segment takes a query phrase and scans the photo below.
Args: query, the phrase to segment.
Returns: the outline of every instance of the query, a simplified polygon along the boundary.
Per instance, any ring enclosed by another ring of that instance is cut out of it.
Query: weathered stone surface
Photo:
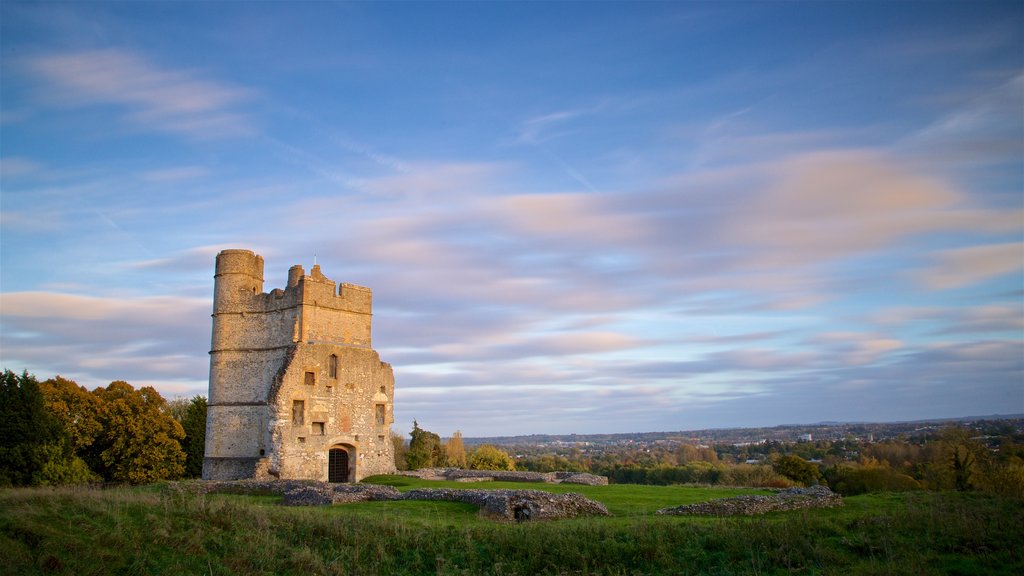
[[[341,504],[361,501],[384,500],[397,500],[401,498],[400,493],[392,487],[354,484],[341,484],[318,483],[296,487],[283,492],[283,504],[291,506],[315,506]]]
[[[815,486],[807,488],[789,488],[772,495],[751,495],[713,500],[706,502],[658,510],[658,515],[699,515],[718,516],[755,515],[769,512],[786,511],[814,508],[829,508],[843,505],[842,497],[825,486]]]
[[[401,493],[393,487],[368,484],[345,484],[308,480],[249,480],[223,481],[176,482],[169,483],[165,489],[175,492],[247,494],[252,495],[283,495],[285,505],[325,505],[368,500],[401,500]]]
[[[372,292],[367,288],[334,282],[323,275],[317,265],[307,275],[299,265],[291,267],[286,288],[263,293],[263,258],[247,250],[224,250],[216,258],[208,416],[203,479],[228,480],[247,478],[355,481],[370,475],[395,472],[390,430],[393,419],[394,378],[392,370],[371,347]],[[330,452],[336,455],[335,478],[329,477]]]
[[[608,479],[607,477],[586,473],[571,474],[572,475],[560,480],[560,483],[596,486],[603,486],[608,485]]]
[[[410,490],[402,495],[405,500],[431,500],[469,503],[481,507],[481,514],[497,520],[547,520],[599,515],[604,516],[610,515],[606,507],[602,504],[575,493],[556,494],[535,490],[488,490],[432,488]]]
[[[522,482],[565,483],[587,485],[607,485],[608,481],[606,477],[586,473],[564,472],[547,472],[480,470],[469,470],[454,468],[425,468],[412,471],[402,471],[397,474],[429,480],[472,481],[484,481],[493,480],[497,481]]]

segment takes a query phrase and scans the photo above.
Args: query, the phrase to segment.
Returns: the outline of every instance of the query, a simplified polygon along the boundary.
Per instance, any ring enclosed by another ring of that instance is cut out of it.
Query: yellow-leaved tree
[[[91,468],[110,481],[140,484],[181,476],[184,471],[185,455],[179,442],[186,436],[182,427],[164,408],[167,403],[154,388],[146,387],[136,390],[127,382],[115,381],[105,388],[98,388],[92,392],[99,400],[99,420],[102,428],[89,450],[90,456],[88,460]]]
[[[477,470],[515,470],[515,466],[513,460],[507,453],[492,445],[488,444],[483,444],[474,450],[468,459],[469,468]]]
[[[456,430],[445,444],[445,448],[447,459],[447,466],[458,468],[466,468],[467,464],[467,458],[461,432]]]

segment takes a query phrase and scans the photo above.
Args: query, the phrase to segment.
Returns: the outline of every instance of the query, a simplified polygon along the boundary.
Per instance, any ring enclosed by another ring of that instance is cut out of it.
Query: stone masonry
[[[208,417],[203,476],[204,480],[267,479],[304,479],[335,482],[355,482],[367,476],[395,472],[390,430],[393,419],[394,379],[392,369],[371,347],[372,290],[351,284],[338,284],[324,276],[315,264],[308,276],[298,264],[290,269],[286,288],[263,293],[263,257],[247,250],[223,250],[216,258]]]

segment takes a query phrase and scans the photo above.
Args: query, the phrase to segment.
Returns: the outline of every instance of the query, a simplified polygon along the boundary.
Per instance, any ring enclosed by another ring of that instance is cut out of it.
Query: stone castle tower
[[[367,476],[395,472],[390,426],[393,421],[394,380],[391,365],[382,362],[371,346],[371,289],[349,284],[335,285],[315,264],[308,276],[298,264],[289,270],[287,288],[263,293],[263,257],[247,250],[223,250],[216,258],[208,413],[203,478],[218,480],[251,478],[312,479],[336,482],[355,482]]]

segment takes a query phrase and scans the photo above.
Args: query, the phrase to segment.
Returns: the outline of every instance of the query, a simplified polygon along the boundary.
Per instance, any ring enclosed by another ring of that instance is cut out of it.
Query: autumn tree
[[[175,398],[166,401],[163,411],[171,415],[173,418],[179,422],[183,422],[187,411],[192,402],[192,399],[183,397]]]
[[[45,405],[49,413],[60,421],[64,429],[70,437],[73,451],[80,456],[90,447],[103,429],[99,420],[100,402],[98,398],[84,387],[59,375],[40,383],[40,389],[43,395]]]
[[[461,431],[455,431],[444,446],[446,454],[446,465],[450,467],[463,468],[467,467],[467,461],[466,454]]]
[[[391,433],[391,440],[393,448],[393,453],[395,461],[396,470],[409,470],[406,457],[409,449],[409,445],[405,440],[404,436],[393,431]]]
[[[515,466],[513,460],[507,453],[492,445],[488,444],[483,444],[475,449],[468,458],[468,464],[470,469],[479,470],[515,470]]]
[[[774,464],[773,468],[777,473],[793,480],[798,483],[808,486],[818,483],[821,479],[821,475],[817,466],[797,456],[791,455],[781,456]]]
[[[93,393],[100,401],[99,419],[103,430],[97,437],[90,450],[90,466],[108,480],[136,484],[151,482],[180,476],[184,471],[185,454],[178,443],[186,436],[182,426],[165,411],[165,401],[153,387],[146,387],[136,390],[127,382],[115,381],[105,388],[97,388]]]

